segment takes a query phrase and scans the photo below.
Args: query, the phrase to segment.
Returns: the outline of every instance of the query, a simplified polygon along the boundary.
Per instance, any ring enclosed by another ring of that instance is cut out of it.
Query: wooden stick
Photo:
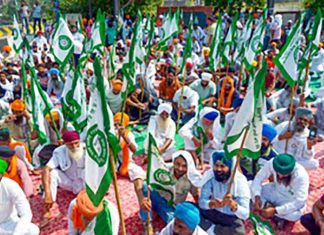
[[[293,117],[292,113],[293,99],[296,91],[296,87],[293,87],[291,92],[290,99],[290,105],[289,109],[290,107],[289,113],[290,111],[290,116],[288,124],[288,131],[290,131],[291,127],[291,121]],[[285,146],[285,153],[287,153],[288,147],[288,145],[289,139],[286,139]]]
[[[230,193],[232,185],[233,185],[234,178],[237,170],[240,164],[240,160],[242,153],[242,149],[246,139],[248,132],[249,128],[247,127],[244,133],[243,139],[241,143],[239,151],[237,157],[235,166],[231,175],[230,181],[225,195],[224,194],[224,198],[226,195]]]
[[[125,223],[123,217],[121,203],[118,187],[117,180],[116,169],[113,152],[112,153],[111,146],[110,145],[109,155],[109,159],[110,161],[112,174],[113,178],[113,182],[115,191],[115,195],[117,203],[119,215],[120,221],[120,223],[122,235],[126,235],[126,230]]]
[[[202,133],[200,133],[201,148],[201,159],[202,169],[203,171],[204,165],[204,143],[203,142],[204,138]]]
[[[153,233],[151,225],[151,216],[150,212],[148,212],[147,225],[147,235],[153,235]],[[147,197],[150,202],[150,188],[148,185],[147,190]]]
[[[305,81],[304,81],[302,93],[305,93],[306,84],[309,78],[308,74],[309,72],[310,67],[309,63],[310,65],[311,55],[312,50],[310,47],[309,56],[308,54],[308,59],[306,67],[305,76]]]
[[[184,93],[184,89],[186,77],[187,77],[186,72],[184,72],[184,75],[182,83],[181,93],[179,103],[177,118],[177,124],[176,133],[178,133],[180,126],[180,120],[181,112],[180,107],[182,106]]]

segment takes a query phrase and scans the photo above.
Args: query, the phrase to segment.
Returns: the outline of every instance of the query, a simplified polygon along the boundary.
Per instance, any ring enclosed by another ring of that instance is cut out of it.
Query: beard
[[[282,184],[287,187],[287,185],[288,187],[291,181],[292,175],[287,176],[282,178],[279,178],[277,175],[277,180],[279,184]]]
[[[68,149],[68,152],[69,156],[77,162],[81,159],[84,153],[84,151],[82,147],[81,146],[72,150]]]
[[[158,125],[159,129],[166,130],[170,125],[170,120],[171,120],[169,116],[167,119],[164,119],[166,120],[162,119],[159,115],[158,120]]]
[[[223,173],[218,174],[218,172],[214,171],[214,176],[216,181],[220,182],[224,182],[228,180],[229,179],[231,175],[231,171],[226,172],[228,173],[221,172]]]
[[[17,125],[19,125],[23,123],[24,117],[22,116],[16,116],[16,120],[13,122]]]
[[[166,83],[167,83],[168,86],[172,85],[173,81],[172,79],[167,79]]]
[[[265,154],[269,147],[270,146],[267,146],[263,144],[261,146],[261,151],[260,149],[261,155],[261,156]]]
[[[299,133],[302,133],[305,129],[307,127],[305,127],[298,123],[296,123],[295,127],[295,131]]]

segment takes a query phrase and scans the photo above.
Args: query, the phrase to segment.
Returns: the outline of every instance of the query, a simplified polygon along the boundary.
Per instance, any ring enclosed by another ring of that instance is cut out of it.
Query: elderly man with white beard
[[[295,116],[295,120],[291,124],[290,130],[289,127],[288,121],[281,124],[276,127],[278,134],[278,140],[274,142],[273,146],[275,150],[279,153],[285,153],[286,140],[288,140],[287,153],[295,157],[296,161],[307,169],[314,169],[318,168],[319,164],[318,160],[314,158],[314,146],[318,140],[312,139],[309,135],[309,123],[313,118],[312,111],[306,108],[300,107],[296,109]]]
[[[151,133],[155,139],[161,155],[165,161],[170,161],[172,158],[172,154],[177,150],[173,147],[174,143],[174,138],[176,130],[176,126],[174,122],[171,118],[170,115],[172,111],[172,106],[167,103],[161,103],[158,108],[158,115],[152,116],[149,121],[148,128],[148,133]],[[145,146],[148,146],[148,140],[147,142]]]
[[[42,180],[45,196],[45,202],[46,210],[44,215],[44,219],[41,226],[43,227],[47,224],[50,217],[50,210],[57,197],[57,188],[59,187],[65,190],[73,192],[75,194],[79,193],[84,187],[85,154],[86,154],[85,145],[80,142],[80,137],[77,131],[66,131],[63,136],[63,140],[65,144],[55,149],[52,157],[45,167],[43,171]]]

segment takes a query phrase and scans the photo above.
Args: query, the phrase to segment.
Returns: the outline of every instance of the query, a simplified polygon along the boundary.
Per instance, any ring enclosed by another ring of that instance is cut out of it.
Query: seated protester
[[[5,101],[0,98],[0,120],[3,119],[3,118],[11,113],[10,106],[8,103],[8,102]]]
[[[137,165],[133,160],[133,155],[137,149],[137,145],[135,141],[135,137],[131,131],[127,127],[129,123],[129,118],[127,114],[119,112],[114,115],[114,122],[116,134],[117,137],[120,138],[120,143],[121,151],[118,156],[116,169],[119,175],[130,178],[130,180],[134,180],[134,177],[139,174],[143,174],[142,168]],[[122,118],[122,124],[120,122]]]
[[[216,92],[216,86],[214,82],[212,80],[212,74],[208,72],[204,72],[200,74],[201,80],[198,79],[191,84],[190,83],[190,88],[197,92],[199,95],[199,97],[202,102],[203,106],[210,106],[210,108],[213,104],[214,99],[212,98],[215,96]]]
[[[32,120],[31,116],[27,110],[26,109],[25,103],[21,100],[16,99],[18,100],[13,101],[10,106],[12,114],[5,117],[1,120],[0,121],[0,128],[8,128],[10,132],[12,138],[13,138],[17,141],[21,142],[28,143],[28,138],[27,134],[30,133],[30,139],[31,137],[30,143],[32,150],[38,143],[38,142],[36,138],[38,134],[34,131],[32,131]]]
[[[5,145],[0,145],[0,159],[5,161],[8,163],[8,167],[3,175],[5,177],[9,178],[17,183],[23,190],[26,195],[26,197],[31,197],[33,194],[33,184],[30,176],[29,176],[27,168],[23,161],[19,159],[16,155],[14,150],[13,150],[9,147]]]
[[[40,64],[37,69],[38,70],[37,77],[41,86],[44,91],[47,91],[48,81],[49,79],[48,74],[44,65]]]
[[[324,122],[321,120],[324,120],[324,96],[322,95],[323,96],[318,96],[318,97],[311,105],[311,107],[316,108],[315,116],[315,120],[316,126],[318,129],[318,133],[319,131],[322,135],[324,132]]]
[[[121,112],[123,100],[122,96],[122,92],[123,81],[117,78],[112,80],[112,85],[106,92],[106,98],[110,108],[113,113],[114,114],[118,112]]]
[[[252,198],[255,209],[264,219],[271,219],[275,218],[278,228],[282,230],[285,224],[284,220],[293,221],[298,221],[303,214],[305,208],[308,195],[309,179],[307,172],[295,159],[292,155],[286,154],[279,154],[279,155],[267,162],[257,174],[251,186]],[[263,182],[273,176],[273,181],[265,184]]]
[[[100,231],[105,231],[107,234],[116,235],[118,234],[119,226],[119,220],[118,211],[115,205],[111,202],[105,199],[96,207],[92,202],[88,196],[85,190],[80,191],[77,196],[77,197],[70,202],[68,210],[68,235],[77,235],[81,234],[85,231],[89,234],[94,234],[94,231],[100,227]],[[110,217],[106,218],[106,215],[109,215],[110,212]]]
[[[0,234],[6,235],[13,234],[17,234],[38,235],[40,231],[36,225],[32,223],[32,212],[28,201],[25,195],[22,190],[16,182],[8,178],[4,177],[6,170],[8,166],[7,162],[0,159],[0,202],[1,206],[0,211]]]
[[[18,71],[14,68],[15,66],[15,64],[13,63],[7,63],[6,67],[8,67],[3,71],[8,75],[19,75]]]
[[[152,134],[156,142],[158,148],[162,157],[166,161],[170,161],[172,154],[177,150],[173,147],[174,145],[174,139],[176,131],[176,126],[174,122],[171,118],[172,106],[166,103],[161,103],[158,108],[158,115],[151,116],[148,125],[147,133]],[[145,143],[146,149],[146,153],[148,146],[148,136]]]
[[[234,85],[234,81],[231,77],[227,76],[222,83],[221,89],[218,95],[217,93],[215,97],[215,102],[217,103],[217,107],[220,112],[222,115],[222,117],[226,115],[228,113],[234,110],[233,106],[234,100],[239,98],[239,94]]]
[[[200,112],[198,121],[194,118],[185,124],[179,131],[179,133],[183,139],[185,144],[185,150],[189,151],[193,157],[194,160],[197,167],[202,168],[204,163],[203,163],[201,158],[199,162],[198,156],[201,151],[202,140],[203,142],[203,149],[205,158],[204,160],[208,162],[212,153],[216,150],[220,148],[221,144],[221,135],[220,116],[217,110],[210,107],[204,107]]]
[[[10,135],[10,132],[8,128],[2,128],[4,129],[0,129],[0,145],[5,145],[7,146],[16,152],[17,157],[22,161],[23,161],[29,171],[34,169],[31,163],[32,161],[31,155],[29,150],[26,144],[25,143],[14,140]]]
[[[61,99],[64,87],[64,83],[59,77],[59,70],[54,68],[52,68],[49,70],[49,74],[51,78],[48,80],[47,89],[47,93],[51,99],[54,104],[58,104],[61,103],[60,99]],[[55,97],[52,97],[53,96]]]
[[[210,234],[222,234],[245,235],[246,233],[244,225],[244,220],[248,219],[250,211],[249,207],[250,197],[250,191],[248,183],[245,177],[237,170],[230,193],[226,194],[229,185],[230,177],[232,173],[233,165],[233,160],[225,160],[225,154],[222,150],[221,152],[214,152],[212,156],[212,168],[204,174],[202,182],[203,185],[201,191],[201,195],[199,199],[199,204],[201,219],[200,226]]]
[[[153,109],[156,110],[159,104],[159,101],[157,95],[153,86],[153,85],[149,79],[150,78],[143,79],[143,76],[139,74],[136,77],[136,83],[139,85],[137,86],[146,92],[149,96],[149,101],[150,99],[149,105],[149,109]]]
[[[319,235],[324,233],[324,213],[323,215],[324,209],[324,193],[315,203],[312,208],[312,212],[307,214],[304,214],[301,218],[301,224],[313,235]]]
[[[240,165],[241,167],[242,172],[246,177],[249,180],[253,180],[256,174],[266,163],[267,162],[276,156],[277,156],[277,152],[275,151],[274,150],[271,143],[275,138],[277,136],[277,132],[275,128],[268,124],[263,124],[262,129],[262,140],[260,153],[260,157],[256,160],[254,160],[248,157],[241,157]]]
[[[289,120],[291,116],[294,117],[296,108],[299,106],[299,102],[297,99],[293,99],[293,103],[291,104],[289,104],[289,106],[285,108],[280,108],[271,112],[267,113],[266,116],[268,120],[273,121],[271,122],[275,125]],[[292,111],[292,115],[290,114],[290,110]]]
[[[188,86],[184,86],[184,90],[182,94],[182,88],[179,88],[175,94],[172,101],[173,110],[171,115],[172,119],[176,122],[178,121],[178,115],[180,112],[180,123],[183,125],[187,123],[191,118],[195,117],[196,113],[198,109],[199,95],[193,90],[189,87]],[[180,107],[181,96],[183,93],[182,100],[182,104]]]
[[[57,188],[59,187],[65,190],[73,192],[75,194],[79,193],[84,187],[84,178],[85,158],[86,152],[85,148],[85,144],[81,143],[79,134],[75,131],[66,131],[63,136],[64,144],[54,150],[53,155],[43,170],[42,181],[44,190],[45,198],[45,206],[46,208],[41,227],[46,226],[51,216],[50,210],[57,197]]]
[[[285,87],[269,97],[267,101],[269,102],[274,109],[285,108],[286,108],[290,105],[291,101],[291,96],[292,88],[288,85],[285,86]],[[294,98],[298,99],[298,96],[296,91],[296,94]]]
[[[180,150],[173,154],[173,164],[169,168],[169,172],[172,173],[172,181],[175,181],[174,189],[175,195],[175,199],[174,204],[177,205],[177,204],[186,201],[189,191],[197,202],[199,195],[198,188],[201,177],[200,173],[195,169],[194,163],[191,156],[189,152]],[[135,189],[140,207],[140,217],[144,225],[145,229],[147,228],[147,212],[152,213],[152,210],[156,211],[165,223],[170,223],[174,218],[174,212],[175,210],[173,205],[169,205],[168,201],[171,199],[169,193],[165,191],[152,189],[150,191],[150,199],[147,198],[147,185],[143,182],[145,182],[143,176],[138,175],[135,179],[134,183]]]
[[[314,158],[314,145],[316,144],[317,140],[309,137],[309,129],[308,129],[310,121],[314,118],[311,110],[303,107],[296,108],[295,116],[295,120],[291,124],[289,131],[289,123],[287,122],[282,123],[276,127],[278,134],[278,138],[273,144],[274,149],[279,153],[285,152],[286,141],[288,140],[287,153],[293,155],[296,159],[298,163],[302,165],[307,169],[314,169],[318,168],[319,164],[318,160]]]
[[[0,70],[0,99],[8,103],[14,99],[13,92],[14,88],[14,84],[9,82],[7,78],[7,74],[5,72],[1,72]]]
[[[222,142],[224,143],[229,133],[233,126],[236,115],[239,111],[244,99],[240,98],[233,100],[233,108],[234,110],[226,115],[225,117],[225,121],[224,134],[223,140]]]
[[[185,68],[186,72],[186,76],[185,85],[187,86],[191,85],[194,81],[199,80],[199,77],[197,73],[195,73],[194,68],[195,65],[194,64],[191,58],[188,58],[186,61]]]
[[[15,57],[15,53],[9,45],[4,45],[2,48],[2,53],[0,53],[0,58],[4,60],[10,60],[10,61],[14,59]]]
[[[157,233],[160,235],[207,235],[207,234],[204,230],[199,227],[200,219],[200,214],[198,209],[192,203],[188,202],[183,202],[176,205],[174,216],[175,218],[168,224],[163,228],[161,232]]]
[[[176,76],[176,68],[174,67],[169,67],[167,70],[167,76],[160,82],[158,90],[159,92],[159,98],[163,100],[170,101],[173,99],[174,95],[178,89],[180,89],[181,86],[179,81],[177,77]]]
[[[127,112],[131,121],[135,121],[139,123],[140,124],[147,124],[149,120],[150,116],[150,111],[149,106],[152,101],[152,99],[150,99],[150,94],[143,90],[137,86],[136,86],[134,91],[129,95],[126,102],[127,106]]]

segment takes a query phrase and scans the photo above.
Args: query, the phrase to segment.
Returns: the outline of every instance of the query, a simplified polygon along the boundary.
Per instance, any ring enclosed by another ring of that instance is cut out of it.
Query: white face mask
[[[82,157],[84,152],[83,148],[81,145],[80,147],[73,149],[74,150],[68,149],[68,153],[71,158],[78,162]]]

